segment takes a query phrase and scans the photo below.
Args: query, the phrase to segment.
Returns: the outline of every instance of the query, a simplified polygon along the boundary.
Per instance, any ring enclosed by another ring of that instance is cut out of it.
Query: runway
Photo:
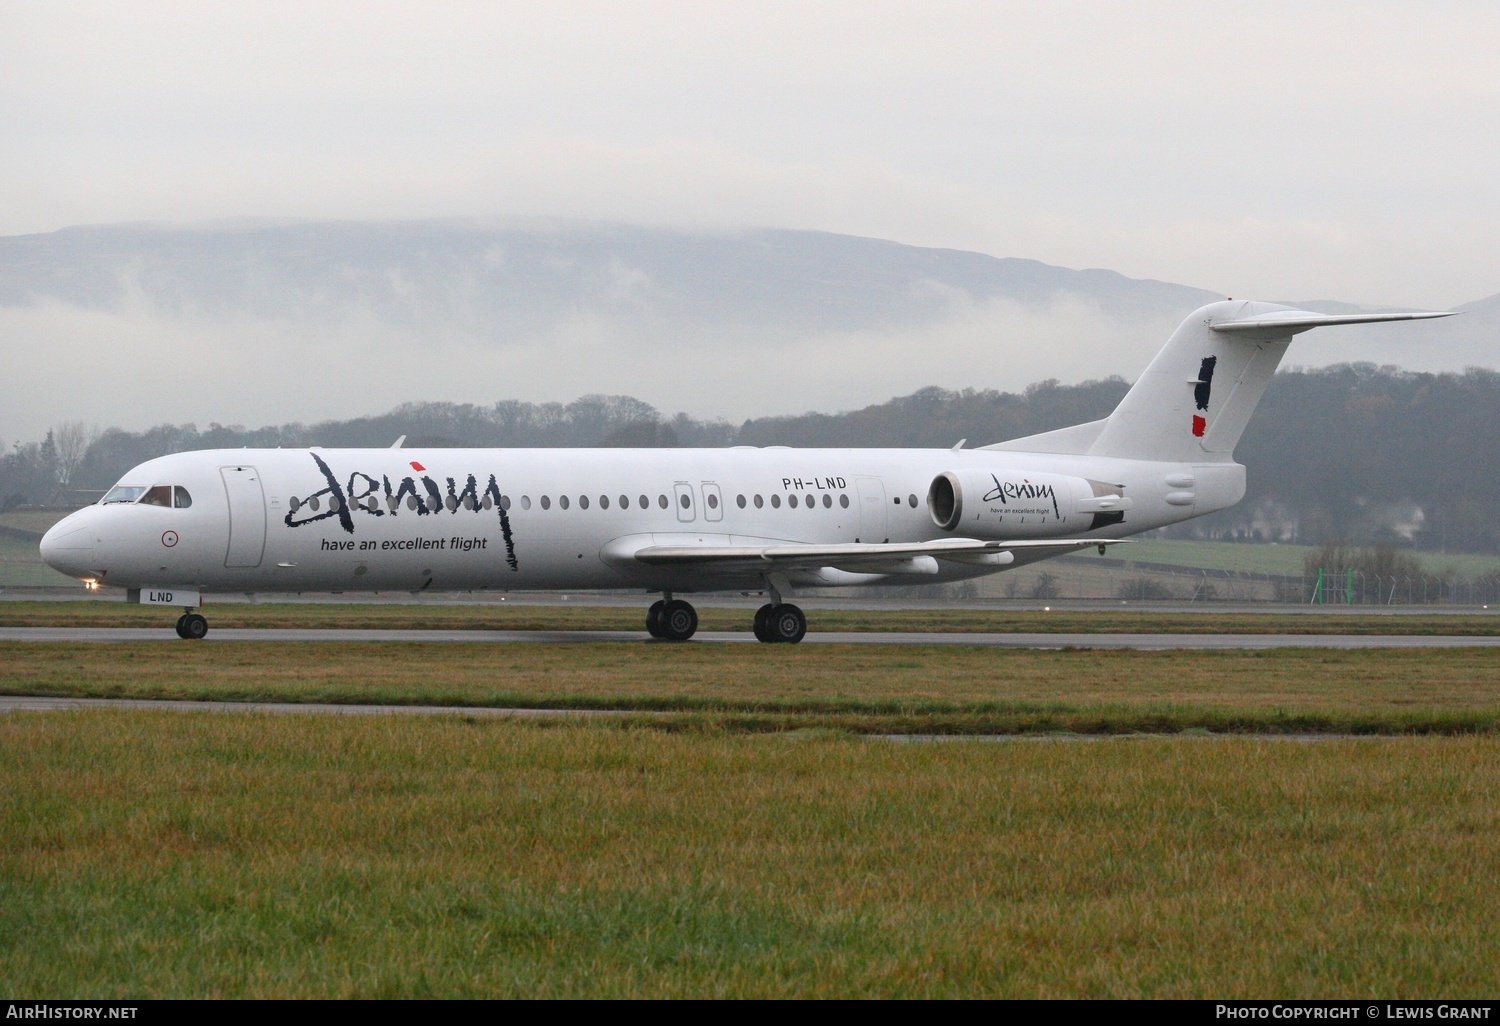
[[[802,644],[969,646],[1036,649],[1249,650],[1293,648],[1339,649],[1500,647],[1500,636],[1440,635],[1072,633],[808,632]],[[597,643],[671,645],[676,643],[650,640],[643,631],[530,631],[386,629],[286,629],[214,628],[201,644],[332,642],[474,644],[574,644]],[[94,643],[157,642],[194,644],[178,638],[172,629],[26,627],[0,629],[0,641]],[[758,644],[750,632],[700,632],[688,644]]]

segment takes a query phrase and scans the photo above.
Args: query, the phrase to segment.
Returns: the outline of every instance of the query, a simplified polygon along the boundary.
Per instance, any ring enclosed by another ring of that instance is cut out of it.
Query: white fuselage
[[[121,479],[121,486],[180,488],[190,506],[106,501],[73,514],[47,534],[43,548],[48,564],[79,578],[131,589],[171,586],[221,592],[634,588],[683,591],[762,587],[764,574],[747,566],[649,565],[632,558],[644,546],[916,543],[946,539],[1118,538],[1227,507],[1244,494],[1243,468],[1223,458],[1199,464],[987,450],[730,448],[726,449],[385,449],[219,450],[175,454],[143,463]],[[939,559],[919,574],[799,569],[788,580],[800,586],[858,583],[928,583],[990,574],[1005,567]],[[956,524],[944,530],[930,509],[929,491],[943,474],[995,482],[994,492],[970,495]],[[1102,482],[1127,499],[1125,517],[1101,520],[1088,509]],[[1059,553],[1018,549],[1010,567]]]

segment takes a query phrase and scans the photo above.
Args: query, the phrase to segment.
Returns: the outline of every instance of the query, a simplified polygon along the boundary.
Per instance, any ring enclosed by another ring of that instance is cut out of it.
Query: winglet
[[[389,447],[392,449],[401,449],[407,437],[404,433]]]

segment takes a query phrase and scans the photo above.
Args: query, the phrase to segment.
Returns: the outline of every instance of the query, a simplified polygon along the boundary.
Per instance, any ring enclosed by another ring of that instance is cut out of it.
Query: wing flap
[[[759,569],[767,572],[828,567],[870,573],[903,573],[928,574],[937,572],[934,560],[946,560],[971,564],[1004,566],[1014,560],[1014,550],[1054,550],[1059,553],[1083,548],[1121,543],[1120,539],[1092,539],[985,541],[970,539],[945,539],[937,541],[911,544],[894,543],[874,544],[850,543],[827,544],[645,545],[630,554],[635,561],[653,566],[690,566],[731,569]]]

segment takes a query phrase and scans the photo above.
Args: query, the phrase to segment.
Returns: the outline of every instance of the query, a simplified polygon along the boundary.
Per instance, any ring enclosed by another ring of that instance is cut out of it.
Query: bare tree
[[[89,447],[98,439],[100,432],[97,426],[86,425],[81,421],[68,421],[60,424],[53,429],[52,435],[56,450],[56,475],[59,484],[66,488],[73,473],[81,463]]]

